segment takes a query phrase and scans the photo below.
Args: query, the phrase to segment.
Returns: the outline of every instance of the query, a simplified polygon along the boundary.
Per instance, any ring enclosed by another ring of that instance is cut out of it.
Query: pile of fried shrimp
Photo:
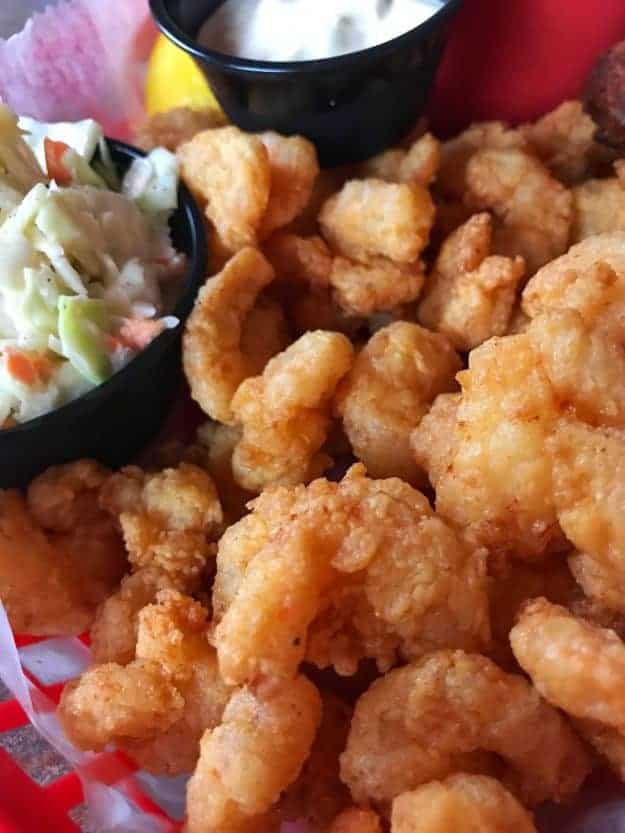
[[[0,593],[15,631],[43,635],[75,634],[90,628],[94,665],[65,687],[57,713],[68,738],[80,749],[98,751],[112,743],[150,773],[188,775],[186,833],[273,833],[286,821],[299,822],[304,833],[532,833],[533,809],[544,802],[565,802],[576,794],[593,768],[608,766],[625,781],[625,326],[625,164],[595,140],[595,125],[579,102],[569,101],[531,125],[477,124],[445,143],[422,131],[400,146],[351,169],[319,170],[315,149],[306,139],[269,133],[252,135],[184,109],[157,116],[140,131],[145,147],[164,143],[177,153],[181,174],[205,211],[211,251],[207,277],[184,331],[183,364],[190,391],[206,418],[191,443],[174,439],[115,473],[87,459],[52,468],[19,491],[0,492]]]

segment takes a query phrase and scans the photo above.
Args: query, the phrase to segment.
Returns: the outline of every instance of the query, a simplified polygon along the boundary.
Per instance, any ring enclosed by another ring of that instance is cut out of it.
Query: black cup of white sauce
[[[204,22],[222,5],[223,0],[150,0],[151,9],[158,26],[167,37],[193,57],[204,73],[223,109],[231,121],[247,131],[275,130],[285,134],[301,134],[313,141],[317,147],[321,162],[325,166],[361,161],[399,142],[412,128],[424,110],[446,43],[448,26],[463,0],[447,0],[428,19],[401,35],[381,44],[355,52],[317,60],[281,62],[241,58],[203,47],[196,38]]]

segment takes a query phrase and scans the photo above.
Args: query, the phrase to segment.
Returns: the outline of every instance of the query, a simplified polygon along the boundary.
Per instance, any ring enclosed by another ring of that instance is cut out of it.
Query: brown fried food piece
[[[597,126],[589,114],[584,111],[582,103],[576,99],[563,102],[554,109],[532,123],[522,125],[518,130],[526,139],[531,149],[560,182],[569,186],[579,183],[591,174],[599,153],[595,138]]]
[[[617,231],[593,236],[571,247],[568,252],[540,269],[527,284],[523,292],[523,311],[532,318],[542,313],[557,309],[573,309],[578,311],[589,325],[607,327],[619,333],[619,322],[622,314],[625,285],[625,232]]]
[[[352,713],[352,709],[336,696],[326,692],[322,696],[322,712],[321,721],[309,755],[297,779],[286,791],[280,801],[279,810],[280,817],[285,821],[306,823],[308,833],[326,833],[331,821],[346,807],[350,804],[350,797],[347,788],[340,780],[339,758],[345,747]]]
[[[547,444],[553,472],[553,488],[555,505],[560,523],[568,538],[582,554],[572,559],[572,567],[585,592],[609,609],[625,612],[623,569],[625,564],[625,491],[623,473],[625,454],[625,432],[621,429],[591,427],[571,419],[561,418]]]
[[[490,255],[492,235],[492,220],[488,213],[474,215],[456,230],[444,241],[431,274],[427,279],[422,299],[418,308],[418,320],[425,326],[447,336],[457,350],[468,351],[494,336],[506,334],[517,295],[517,290],[525,270],[523,257],[510,258]]]
[[[233,252],[257,243],[259,229],[269,205],[271,182],[271,169],[269,155],[263,141],[257,136],[245,133],[236,127],[228,126],[200,132],[177,149],[181,177],[196,197],[205,207],[206,216],[214,225],[221,240],[226,248]]]
[[[372,258],[365,264],[343,257],[338,256],[333,259],[329,278],[330,284],[333,288],[333,298],[346,315],[357,316],[368,316],[381,311],[391,310],[401,305],[414,301],[419,296],[425,280],[423,263],[419,260],[411,264],[400,264],[383,257]]]
[[[231,400],[242,381],[260,371],[259,362],[270,357],[244,353],[242,346],[246,320],[253,308],[261,291],[273,281],[274,273],[269,263],[257,249],[246,248],[234,256],[219,275],[209,279],[199,293],[193,310],[187,322],[183,339],[183,366],[193,397],[204,411],[213,419],[227,423],[232,421]]]
[[[152,565],[172,575],[188,576],[191,582],[196,575],[201,575],[212,552],[211,542],[220,534],[223,518],[223,514],[215,486],[207,472],[197,466],[183,462],[177,467],[154,474],[142,475],[139,488],[131,505],[120,507],[119,520],[131,563],[135,569]],[[102,501],[109,506],[119,499],[117,489],[123,494],[125,489],[135,489],[137,485],[137,469],[122,470],[110,479]]]
[[[121,745],[130,740],[145,740],[165,731],[182,717],[184,700],[168,676],[158,663],[136,660],[124,667],[111,663],[95,666],[89,669],[78,679],[67,684],[63,691],[57,713],[64,732],[70,741],[79,748],[99,751],[111,742]]]
[[[587,82],[584,98],[586,108],[599,127],[598,139],[619,152],[625,152],[625,41],[621,41],[599,57]]]
[[[154,602],[159,591],[167,589],[184,589],[186,582],[181,576],[172,575],[154,566],[142,568],[124,577],[118,590],[105,599],[97,609],[90,631],[92,656],[96,664],[111,663],[126,665],[135,658],[135,650],[139,620],[137,615],[145,606]]]
[[[301,285],[313,289],[329,287],[330,281],[330,273],[332,266],[332,255],[322,238],[317,235],[306,237],[287,232],[278,232],[268,239],[263,245],[263,252],[275,271],[277,282],[287,282],[294,285]]]
[[[375,682],[357,701],[346,749],[341,758],[341,774],[356,801],[390,801],[400,794],[433,780],[462,770],[462,758],[479,750],[498,755],[503,760],[503,783],[531,807],[545,800],[562,801],[578,790],[590,769],[589,760],[582,744],[557,710],[543,700],[523,677],[506,673],[485,657],[460,651],[439,651],[418,662],[390,672]]]
[[[480,831],[487,833],[537,833],[531,815],[501,783],[489,776],[460,774],[450,776],[442,781],[434,781],[397,797],[393,802],[391,821],[391,833],[476,833]]]
[[[284,351],[269,361],[262,375],[248,379],[240,385],[232,401],[232,415],[242,430],[241,439],[233,451],[232,468],[235,479],[243,488],[257,492],[270,485],[302,482],[322,472],[327,465],[327,457],[318,455],[329,431],[331,398],[339,381],[350,368],[353,358],[353,348],[348,339],[340,333],[316,331],[304,335]]]
[[[197,133],[211,128],[222,127],[225,123],[225,118],[221,111],[213,108],[195,109],[188,107],[177,107],[163,112],[155,113],[135,129],[134,136],[134,144],[147,152],[157,147],[164,147],[173,152],[182,144],[192,139]]]
[[[490,339],[470,353],[468,370],[458,374],[463,396],[457,403],[446,400],[442,409],[435,405],[413,433],[412,442],[417,462],[425,468],[436,491],[436,511],[463,530],[474,544],[485,546],[493,558],[516,557],[530,562],[567,548],[555,511],[550,463],[544,447],[558,413],[550,383],[527,334]],[[446,431],[445,438],[436,435]]]
[[[207,449],[206,468],[216,484],[217,489],[224,511],[226,526],[237,521],[247,513],[246,504],[253,499],[254,494],[244,489],[236,482],[232,468],[232,455],[234,450],[241,438],[241,430],[237,427],[208,422],[199,428],[197,434],[198,442]]]
[[[359,175],[363,178],[374,178],[392,182],[405,183],[415,183],[424,187],[428,187],[435,181],[441,158],[441,143],[429,132],[420,137],[406,150],[399,148],[388,150],[366,161],[359,169]]]
[[[472,155],[466,167],[466,190],[463,201],[473,210],[490,210],[497,220],[493,232],[493,252],[509,257],[522,256],[531,275],[542,266],[565,252],[567,247],[573,215],[571,192],[552,177],[544,165],[527,152],[519,149],[481,150]]]
[[[427,245],[434,219],[435,209],[428,191],[423,186],[391,183],[375,179],[348,181],[340,191],[324,203],[319,216],[319,221],[324,237],[333,250],[346,257],[366,263],[369,259],[381,256],[400,263],[412,264]]]
[[[214,643],[218,651],[221,673],[228,682],[242,682],[266,675],[292,676],[303,658],[319,667],[333,666],[342,675],[354,674],[361,659],[373,658],[384,671],[400,657],[412,658],[440,645],[483,647],[489,640],[484,553],[471,551],[460,538],[432,512],[425,497],[400,480],[392,479],[377,481],[366,478],[363,466],[354,466],[339,484],[320,479],[309,486],[266,490],[254,504],[252,513],[227,530],[219,544],[217,574],[214,587]]]
[[[454,202],[462,202],[466,188],[466,172],[469,161],[477,151],[486,150],[527,149],[527,141],[521,132],[510,128],[502,122],[493,121],[473,124],[457,136],[443,143],[441,147],[441,162],[437,177],[437,192],[447,200]]]
[[[590,179],[572,188],[574,216],[571,234],[571,242],[576,243],[593,235],[616,231],[625,231],[625,160],[620,160],[614,164],[616,176],[602,179]]]
[[[382,833],[382,827],[380,819],[374,811],[369,809],[354,807],[350,807],[339,814],[328,828],[328,833]]]
[[[511,632],[511,644],[516,657],[536,687],[546,699],[576,719],[575,724],[580,731],[605,757],[621,778],[625,777],[625,703],[622,682],[625,671],[625,646],[614,631],[599,627],[575,616],[565,608],[550,603],[543,597],[528,604],[522,611],[518,622]]]
[[[187,830],[191,833],[239,833],[243,830],[258,830],[257,817],[262,816],[277,802],[282,791],[295,781],[310,751],[321,715],[321,702],[317,690],[306,678],[300,676],[294,679],[255,689],[243,688],[234,692],[226,707],[221,725],[205,732],[201,742],[200,759],[187,788]]]
[[[287,137],[271,131],[258,135],[267,150],[271,172],[271,185],[269,199],[265,214],[260,225],[259,234],[262,239],[274,231],[287,225],[297,217],[305,207],[310,199],[319,171],[319,166],[315,147],[310,141],[300,136]]]
[[[110,476],[110,472],[94,460],[84,459],[73,463],[50,467],[32,481],[27,491],[28,508],[35,521],[48,531],[61,532],[69,532],[79,525],[102,517],[102,511],[99,506],[100,491]]]
[[[399,477],[416,485],[423,481],[423,474],[412,457],[410,449],[410,435],[438,394],[456,389],[455,375],[461,368],[461,360],[445,337],[408,322],[398,321],[378,330],[360,351],[351,370],[339,385],[335,400],[335,411],[342,417],[344,428],[355,453],[373,477]]]

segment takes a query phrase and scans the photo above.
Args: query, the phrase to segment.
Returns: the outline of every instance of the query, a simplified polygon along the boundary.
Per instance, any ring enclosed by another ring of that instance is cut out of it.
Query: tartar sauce
[[[198,42],[211,50],[243,58],[273,61],[315,60],[354,52],[386,42],[412,29],[430,17],[444,4],[444,0],[227,0],[207,19],[198,32]]]

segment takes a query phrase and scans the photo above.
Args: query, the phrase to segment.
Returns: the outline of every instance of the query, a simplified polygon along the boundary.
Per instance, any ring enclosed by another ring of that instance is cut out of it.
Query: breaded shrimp
[[[369,316],[377,312],[389,310],[413,301],[419,296],[425,280],[423,263],[419,260],[411,264],[399,264],[383,257],[375,257],[364,263],[338,256],[333,259],[329,280],[333,290],[333,297],[337,304],[346,314],[356,316]]]
[[[328,833],[382,833],[382,827],[380,819],[374,811],[369,809],[354,807],[350,807],[339,814],[328,828]]]
[[[615,164],[616,176],[602,179],[591,179],[583,182],[572,189],[574,216],[571,238],[571,243],[577,243],[586,238],[596,234],[618,231],[625,231],[625,160],[621,160]]]
[[[471,209],[492,211],[497,221],[493,231],[493,252],[509,257],[522,256],[526,264],[528,274],[532,275],[542,266],[566,251],[573,214],[571,193],[555,179],[537,159],[522,150],[510,149],[506,150],[481,150],[474,154],[467,164],[465,202]]]
[[[445,337],[408,322],[398,321],[377,331],[358,354],[351,370],[340,384],[335,399],[335,411],[342,417],[345,431],[355,453],[373,477],[399,477],[416,485],[423,481],[423,474],[412,457],[409,443],[410,435],[438,394],[456,389],[455,374],[461,367],[461,360]]]
[[[216,277],[210,278],[200,291],[193,310],[187,322],[183,340],[183,365],[193,398],[212,419],[227,423],[232,421],[231,401],[239,385],[248,377],[263,369],[258,367],[258,357],[244,353],[241,344],[246,317],[250,314],[259,294],[274,278],[274,270],[258,250],[246,248],[233,257]]]
[[[143,150],[149,151],[157,147],[164,147],[171,151],[176,151],[180,145],[192,139],[198,133],[209,128],[222,127],[225,123],[225,118],[221,111],[213,108],[199,109],[183,106],[153,114],[142,124],[135,129],[134,136],[134,143]]]
[[[504,782],[530,806],[548,800],[560,801],[575,793],[591,769],[585,749],[561,715],[538,695],[523,677],[505,673],[485,657],[460,651],[441,651],[427,656],[419,662],[390,672],[375,682],[357,702],[346,749],[341,759],[341,774],[356,801],[389,801],[406,791],[461,770],[463,757],[480,749],[497,755],[505,762]]]
[[[625,699],[622,683],[625,672],[625,646],[614,631],[597,626],[574,616],[569,610],[539,598],[528,604],[522,611],[510,637],[515,656],[536,687],[546,699],[575,718],[576,727],[605,757],[621,778],[625,777]]]
[[[391,833],[537,833],[531,815],[502,784],[492,778],[480,775],[457,774],[440,781],[434,781],[397,797],[393,802],[391,820]]]
[[[310,199],[319,170],[319,166],[315,147],[310,141],[300,136],[285,137],[273,131],[269,131],[258,135],[267,150],[270,167],[271,186],[268,204],[258,232],[262,239],[277,229],[286,226],[300,214]]]
[[[428,243],[430,230],[434,220],[435,208],[428,191],[423,186],[389,183],[374,179],[348,181],[339,193],[329,199],[322,207],[319,220],[323,235],[332,248],[345,257],[366,262],[371,258],[382,256],[400,263],[413,263]]]
[[[235,691],[226,707],[221,726],[205,732],[201,742],[200,759],[187,788],[187,829],[189,833],[238,833],[242,830],[258,830],[257,818],[271,809],[284,789],[296,779],[310,751],[321,715],[321,702],[317,690],[304,676],[258,689],[243,688]]]
[[[586,591],[608,608],[625,612],[624,581],[621,577],[625,564],[625,480],[623,476],[625,462],[625,433],[624,429],[594,428],[572,419],[561,418],[546,446],[553,470],[553,495],[559,521],[569,540],[584,555],[575,557],[574,561],[582,559],[581,569],[574,571]]]
[[[332,255],[322,238],[316,235],[308,237],[303,237],[289,232],[278,232],[269,238],[263,245],[263,252],[273,267],[278,282],[288,282],[294,285],[301,284],[312,289],[324,288],[329,286],[332,263]]]
[[[215,629],[213,635],[224,679],[235,684],[267,674],[293,676],[302,657],[320,667],[333,666],[340,674],[353,675],[360,660],[371,656],[384,671],[400,656],[410,659],[438,646],[483,647],[489,640],[484,553],[471,551],[431,510],[425,497],[400,480],[368,480],[362,466],[354,466],[339,484],[320,479],[305,487],[266,490],[254,504],[252,513],[227,530],[219,544],[217,573],[213,596]]]
[[[375,178],[391,182],[415,183],[428,188],[435,179],[440,164],[441,154],[441,144],[429,131],[419,138],[406,150],[399,148],[388,150],[368,160],[359,167],[359,175],[365,178]]]
[[[177,151],[181,176],[197,198],[204,204],[207,217],[213,223],[224,246],[233,253],[246,246],[257,245],[259,229],[269,205],[271,182],[271,169],[268,152],[262,140],[257,136],[246,133],[233,126],[204,130],[179,147]]]
[[[594,140],[597,127],[592,118],[584,110],[582,103],[577,100],[565,101],[533,123],[522,125],[518,130],[526,139],[531,149],[561,182],[566,185],[572,185],[584,179],[591,173],[593,164],[599,155],[599,149]]]
[[[414,431],[412,441],[417,462],[425,468],[436,491],[436,511],[463,530],[474,543],[486,547],[494,557],[514,556],[527,560],[539,560],[549,553],[565,550],[567,545],[557,520],[553,497],[551,467],[544,447],[558,413],[551,386],[527,334],[490,339],[470,353],[468,370],[457,375],[463,391],[453,416],[450,408],[441,413],[435,407]],[[442,429],[436,422],[442,416],[448,434],[431,442],[432,435]]]
[[[492,234],[492,221],[489,213],[474,214],[469,220],[453,232],[443,243],[432,272],[428,277],[418,311],[418,320],[425,326],[447,336],[457,350],[469,351],[493,336],[500,336],[506,333],[516,299],[516,292],[525,270],[525,264],[521,257],[508,258],[490,254]]]
[[[233,418],[242,429],[241,439],[233,451],[232,468],[235,479],[243,488],[257,492],[272,484],[294,484],[319,475],[328,464],[327,457],[318,455],[327,435],[330,422],[331,398],[340,379],[350,368],[353,357],[353,348],[346,337],[338,333],[316,331],[304,335],[283,352],[270,360],[261,376],[248,379],[240,385],[232,401]]]

